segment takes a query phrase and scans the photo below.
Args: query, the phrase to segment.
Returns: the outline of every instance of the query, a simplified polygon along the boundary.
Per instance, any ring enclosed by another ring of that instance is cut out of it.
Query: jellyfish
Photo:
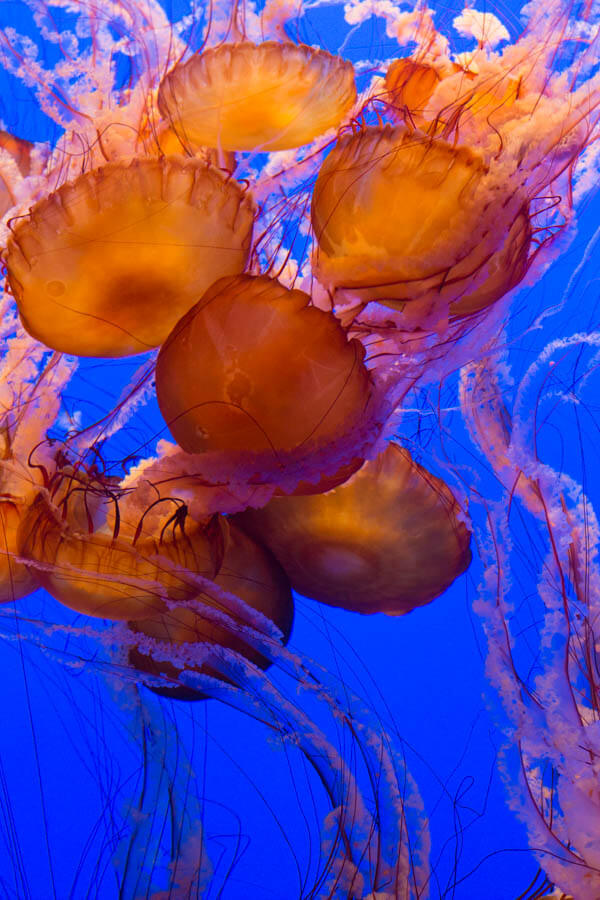
[[[188,453],[201,455],[201,470],[214,481],[226,477],[276,483],[282,475],[298,472],[298,478],[323,471],[321,460],[326,452],[333,472],[353,461],[372,428],[372,385],[363,361],[364,351],[357,341],[349,341],[335,317],[311,305],[309,296],[298,290],[290,290],[269,277],[245,275],[218,280],[177,324],[160,350],[156,367],[157,398],[163,416],[180,447]]]
[[[391,441],[383,453],[365,464],[349,481],[329,492],[300,497],[276,498],[263,508],[238,514],[237,518],[269,547],[282,564],[295,590],[319,601],[363,613],[385,612],[389,615],[401,615],[432,600],[466,569],[470,561],[469,531],[459,517],[460,509],[446,484],[413,461],[409,452]]]
[[[426,105],[433,93],[436,85],[442,76],[438,71],[435,66],[414,60],[409,57],[405,57],[394,61],[389,67],[385,76],[385,87],[389,97],[388,101],[393,110],[399,115],[407,115],[413,123],[423,122]]]
[[[137,534],[119,537],[111,527],[104,507],[107,501],[118,502],[103,491],[95,492],[82,478],[58,471],[50,491],[41,490],[20,523],[17,538],[19,552],[40,584],[64,605],[85,614],[113,620],[147,618],[154,610],[161,609],[166,599],[174,602],[187,599],[195,593],[195,583],[188,578],[188,572],[210,577],[218,570],[218,553],[211,534],[201,523],[189,522],[175,512],[157,534],[136,540]]]
[[[235,43],[224,43],[194,55],[168,72],[159,87],[158,108],[183,143],[239,151],[269,151],[295,148],[309,143],[324,133],[338,127],[357,99],[353,68],[349,62],[319,49],[286,41],[268,41],[258,44],[243,40]]]
[[[149,350],[161,344],[181,316],[216,278],[241,272],[247,263],[253,220],[252,203],[239,186],[220,171],[199,161],[172,157],[110,164],[86,173],[38,202],[15,227],[8,242],[6,257],[9,284],[15,296],[23,324],[30,334],[54,350],[81,356],[123,356]]]
[[[507,194],[503,172],[500,180],[487,167],[483,157],[466,146],[455,147],[441,139],[434,140],[402,127],[369,127],[356,136],[343,137],[324,162],[315,185],[312,204],[312,219],[318,246],[314,266],[319,278],[329,289],[352,295],[364,302],[375,301],[405,311],[409,318],[412,301],[416,303],[422,319],[435,304],[446,303],[451,316],[462,316],[485,308],[510,290],[525,275],[531,240],[527,193],[516,184]],[[492,226],[502,216],[503,225]]]

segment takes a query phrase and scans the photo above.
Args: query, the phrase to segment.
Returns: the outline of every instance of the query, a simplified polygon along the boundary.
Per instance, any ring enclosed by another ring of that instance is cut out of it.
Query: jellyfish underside
[[[269,547],[284,568],[294,589],[303,594],[328,604],[363,613],[384,612],[391,615],[401,615],[429,602],[445,590],[470,563],[469,532],[458,516],[459,506],[445,483],[414,462],[407,450],[392,442],[376,459],[367,463],[343,485],[325,494],[274,499],[263,509],[249,509],[233,518]]]
[[[114,163],[84,174],[41,201],[15,226],[6,251],[7,274],[24,325],[31,335],[53,349],[75,355],[116,357],[142,352],[162,344],[177,321],[216,278],[243,271],[248,257],[253,220],[253,207],[239,186],[223,173],[200,160],[172,157],[159,159],[139,159],[129,164]]]
[[[244,41],[237,43],[227,43],[194,56],[168,73],[159,89],[159,110],[185,144],[215,147],[225,150],[282,150],[303,146],[330,129],[338,126],[356,99],[353,68],[350,64],[321,50],[285,42],[267,41],[258,45]]]

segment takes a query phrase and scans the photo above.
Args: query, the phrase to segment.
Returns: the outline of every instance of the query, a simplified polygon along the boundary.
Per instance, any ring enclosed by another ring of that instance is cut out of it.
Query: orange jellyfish
[[[388,68],[385,78],[385,86],[390,113],[406,118],[419,125],[423,122],[427,104],[442,76],[435,66],[414,60],[410,58],[401,58],[394,61]]]
[[[17,138],[10,134],[4,131],[0,131],[0,157],[3,150],[11,157],[19,172],[23,176],[27,176],[30,172],[30,160],[32,144],[27,141]],[[11,187],[10,178],[5,175],[0,175],[0,219],[4,216],[9,209],[13,206],[15,201]]]
[[[156,385],[159,407],[177,443],[188,453],[200,454],[206,474],[241,481],[254,477],[274,483],[283,471],[298,471],[297,482],[312,474],[331,474],[360,455],[360,443],[368,426],[372,383],[363,362],[364,350],[358,341],[348,339],[335,317],[310,305],[310,296],[298,290],[288,290],[273,278],[245,275],[218,280],[177,325],[161,349],[156,366]]]
[[[352,64],[323,50],[287,42],[267,41],[258,45],[245,41],[226,43],[193,56],[185,62],[177,65],[166,75],[159,88],[158,103],[160,112],[169,122],[184,145],[201,145],[236,151],[270,151],[296,148],[308,143],[333,128],[337,128],[357,98]]]
[[[279,629],[284,645],[289,640],[294,616],[293,598],[287,577],[271,553],[242,531],[240,527],[221,518],[221,524],[224,530],[224,542],[222,563],[214,580],[216,586],[240,598],[250,609],[262,615]],[[163,608],[155,611],[149,616],[130,623],[131,630],[159,642],[174,645],[203,643],[233,650],[264,670],[270,665],[269,660],[234,630],[236,626],[257,627],[256,623],[240,612],[235,613],[225,601],[220,603],[206,594],[200,594],[200,602],[227,614],[232,623],[227,625],[212,621],[192,607]],[[134,646],[129,652],[130,662],[140,671],[176,681],[181,671],[173,661],[158,660]],[[175,699],[190,700],[204,698],[201,692],[182,684],[152,688],[156,692]],[[200,666],[203,672],[223,678],[208,664]]]
[[[527,269],[531,235],[526,192],[497,180],[479,152],[405,128],[369,127],[357,135],[342,136],[321,167],[313,194],[312,219],[318,246],[313,264],[318,278],[330,291],[347,292],[365,302],[376,300],[400,310],[419,300],[419,310],[449,304],[450,315],[460,316],[477,311],[494,302],[521,280]]]
[[[488,71],[485,67],[481,73],[475,60],[470,61],[474,69],[467,68],[446,59],[434,63],[420,61],[408,57],[395,60],[386,71],[385,82],[387,111],[396,119],[404,120],[408,126],[416,126],[429,135],[447,136],[460,124],[461,131],[468,124],[472,126],[478,121],[482,129],[488,129],[510,118],[514,111],[512,107],[525,91],[526,78],[524,73],[515,75]],[[434,94],[441,96],[437,102],[433,103]],[[443,90],[439,87],[444,81]]]
[[[445,590],[470,564],[470,533],[458,516],[460,507],[446,484],[413,461],[408,451],[391,442],[382,454],[366,464],[345,484],[326,494],[273,499],[265,508],[239,514],[233,518],[270,548],[285,570],[294,590],[324,603],[367,614],[380,612],[399,616],[428,603]]]
[[[27,216],[17,223],[9,240],[5,259],[9,283],[16,299],[23,324],[31,335],[51,348],[74,355],[115,357],[142,352],[160,345],[177,321],[215,279],[243,271],[249,255],[254,212],[252,203],[241,187],[224,173],[199,160],[171,157],[158,159],[139,159],[127,164],[114,163],[86,173],[36,204]]]
[[[187,520],[185,515],[174,514],[152,537],[143,530],[133,535],[125,529],[124,536],[115,535],[114,518],[107,512],[115,500],[103,490],[94,491],[91,487],[66,478],[54,494],[42,489],[21,523],[18,536],[20,556],[30,560],[30,569],[42,586],[63,605],[87,615],[118,620],[126,620],[147,617],[154,609],[163,608],[165,601],[184,602],[198,593],[193,574],[211,578],[218,569],[218,550],[210,530],[202,523]]]

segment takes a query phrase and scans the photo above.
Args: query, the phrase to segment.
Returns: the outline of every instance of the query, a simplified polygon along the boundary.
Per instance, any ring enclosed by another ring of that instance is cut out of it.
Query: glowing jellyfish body
[[[88,507],[88,497],[80,493],[57,507],[45,493],[40,493],[21,523],[19,542],[21,555],[30,560],[31,571],[45,589],[65,606],[87,615],[118,620],[144,618],[153,610],[163,608],[166,599],[176,603],[186,601],[198,593],[193,577],[194,573],[207,577],[214,575],[218,567],[216,551],[204,527],[197,523],[188,523],[188,529],[172,527],[157,534],[153,540],[144,535],[137,543],[130,535],[115,538],[111,528],[101,521],[96,528]]]
[[[379,301],[400,308],[408,301],[449,305],[451,314],[476,311],[494,302],[522,278],[526,270],[530,236],[526,198],[493,177],[480,154],[465,147],[456,147],[408,129],[384,126],[341,138],[322,166],[313,192],[312,219],[318,246],[314,262],[318,278],[331,290],[349,293],[363,301]]]
[[[273,151],[299,147],[337,126],[356,100],[353,68],[351,64],[322,50],[286,42],[268,41],[257,45],[249,42],[227,43],[194,56],[172,69],[161,83],[158,102],[161,113],[170,123],[184,144],[216,147],[226,150],[250,150]]]
[[[280,566],[270,552],[232,523],[225,526],[225,538],[222,562],[213,583],[216,587],[240,598],[251,612],[257,612],[279,628],[284,645],[290,637],[294,613],[293,600],[288,580]],[[250,620],[243,610],[233,611],[226,601],[202,593],[198,598],[198,606],[206,605],[227,614],[227,624],[211,620],[193,606],[157,610],[153,615],[131,623],[131,629],[167,646],[186,644],[195,645],[199,643],[233,650],[259,667],[265,669],[270,665],[269,660],[252,646],[252,642],[236,630],[240,625],[261,630],[255,620]],[[181,671],[174,663],[156,659],[134,647],[129,652],[130,662],[143,672],[172,679],[175,686],[153,687],[155,691],[176,699],[190,700],[203,698],[203,694],[190,687],[176,683]],[[201,666],[202,671],[222,677],[209,664]]]
[[[384,452],[363,467],[345,484],[325,494],[301,497],[275,498],[264,509],[248,510],[237,517],[248,530],[268,546],[283,566],[294,589],[319,601],[363,613],[383,612],[393,615],[402,615],[438,596],[465,570],[471,560],[469,531],[458,518],[459,506],[446,484],[413,461],[407,450],[391,442]]]
[[[243,271],[248,257],[253,223],[253,205],[238,184],[201,161],[174,157],[166,159],[140,159],[128,164],[114,164],[86,173],[41,201],[13,229],[6,255],[8,277],[24,325],[31,335],[53,349],[80,356],[122,356],[141,352],[160,345],[176,322],[216,278]]]
[[[301,291],[285,289],[278,281],[265,277],[240,276],[218,281],[179,322],[160,351],[156,368],[157,397],[161,411],[177,443],[189,453],[203,454],[206,466],[238,480],[254,475],[276,483],[279,476],[296,466],[300,475],[311,474],[310,461],[317,457],[334,472],[357,456],[352,444],[344,440],[361,431],[371,395],[371,380],[363,363],[364,351],[358,341],[349,341],[335,317],[309,305],[310,297]],[[325,458],[322,451],[335,447],[341,458]]]

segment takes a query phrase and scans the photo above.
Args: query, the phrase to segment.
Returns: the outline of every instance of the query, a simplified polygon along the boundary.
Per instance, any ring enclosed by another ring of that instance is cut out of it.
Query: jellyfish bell
[[[349,339],[334,316],[310,305],[310,297],[300,290],[289,290],[270,277],[242,275],[218,280],[176,326],[159,353],[156,368],[156,384],[159,407],[175,440],[185,452],[196,455],[197,464],[210,479],[283,485],[291,478],[291,490],[301,481],[317,480],[323,475],[331,475],[360,456],[366,443],[373,440],[375,407],[372,381],[363,363],[364,351],[359,342]]]
[[[268,658],[252,645],[252,640],[235,630],[241,626],[249,627],[268,637],[268,633],[251,613],[257,613],[275,626],[281,634],[281,642],[286,645],[291,634],[294,612],[292,595],[288,579],[279,564],[269,551],[243,532],[241,528],[222,519],[225,531],[222,562],[213,583],[216,587],[240,599],[248,611],[241,605],[233,610],[225,595],[219,600],[219,590],[214,597],[206,593],[199,596],[195,606],[161,608],[149,616],[130,623],[130,630],[163,645],[171,646],[185,644],[215,646],[232,650],[260,668],[265,669],[271,664]],[[129,662],[141,672],[173,681],[173,686],[149,685],[155,692],[174,699],[188,700],[203,699],[206,695],[193,687],[176,683],[182,671],[176,662],[158,658],[145,652],[138,645],[129,649]],[[227,622],[220,623],[202,615],[203,605],[227,613]],[[227,678],[207,662],[193,668],[219,678]]]
[[[379,301],[399,310],[395,325],[402,330],[444,330],[447,321],[487,309],[522,280],[542,244],[549,243],[571,217],[571,177],[574,164],[590,142],[599,96],[596,76],[573,90],[565,89],[565,73],[549,75],[548,62],[556,48],[556,37],[543,32],[547,25],[528,34],[498,54],[480,50],[470,56],[468,70],[458,70],[448,58],[432,64],[398,60],[388,79],[393,113],[402,112],[409,126],[365,128],[359,134],[342,136],[321,167],[313,193],[312,218],[317,244],[313,267],[318,279],[334,296],[337,310]],[[370,319],[368,310],[361,325],[377,332],[377,313]],[[549,190],[557,200],[550,210],[546,204]],[[539,229],[529,224],[538,215]]]
[[[172,157],[111,164],[86,173],[36,204],[14,227],[5,254],[8,279],[25,328],[35,338],[55,350],[81,356],[117,357],[142,352],[160,345],[180,317],[215,279],[243,271],[249,255],[254,212],[252,203],[241,187],[224,173],[200,160]]]
[[[284,568],[295,590],[324,603],[363,613],[383,612],[389,615],[402,615],[438,597],[470,564],[470,533],[459,517],[459,505],[446,484],[413,461],[408,451],[393,442],[373,460],[368,462],[345,484],[325,494],[274,499],[262,509],[250,509],[234,517],[243,527],[269,547]]]
[[[184,143],[236,151],[272,151],[296,148],[308,143],[333,128],[337,128],[356,100],[353,66],[349,63],[322,50],[289,42],[267,41],[260,44],[241,41],[236,43],[225,43],[193,56],[185,62],[177,64],[163,79],[158,92],[158,106],[161,113]]]
[[[404,310],[410,324],[411,304],[417,304],[415,328],[431,309],[458,316],[491,304],[518,282],[526,272],[531,232],[529,228],[526,193],[496,177],[480,153],[404,127],[370,127],[357,134],[342,136],[321,167],[313,193],[312,220],[318,246],[313,263],[318,279],[341,299],[349,296],[363,303],[377,301]]]
[[[90,485],[83,483],[74,488],[68,479],[53,490],[42,489],[21,521],[18,536],[19,552],[42,587],[63,605],[87,615],[118,620],[141,619],[167,602],[184,602],[198,592],[194,574],[211,577],[218,569],[218,549],[210,532],[203,523],[185,521],[185,517],[170,517],[150,535],[141,528],[135,531],[123,529],[123,536],[115,534],[114,517],[107,515],[116,498],[104,490],[94,491]]]

